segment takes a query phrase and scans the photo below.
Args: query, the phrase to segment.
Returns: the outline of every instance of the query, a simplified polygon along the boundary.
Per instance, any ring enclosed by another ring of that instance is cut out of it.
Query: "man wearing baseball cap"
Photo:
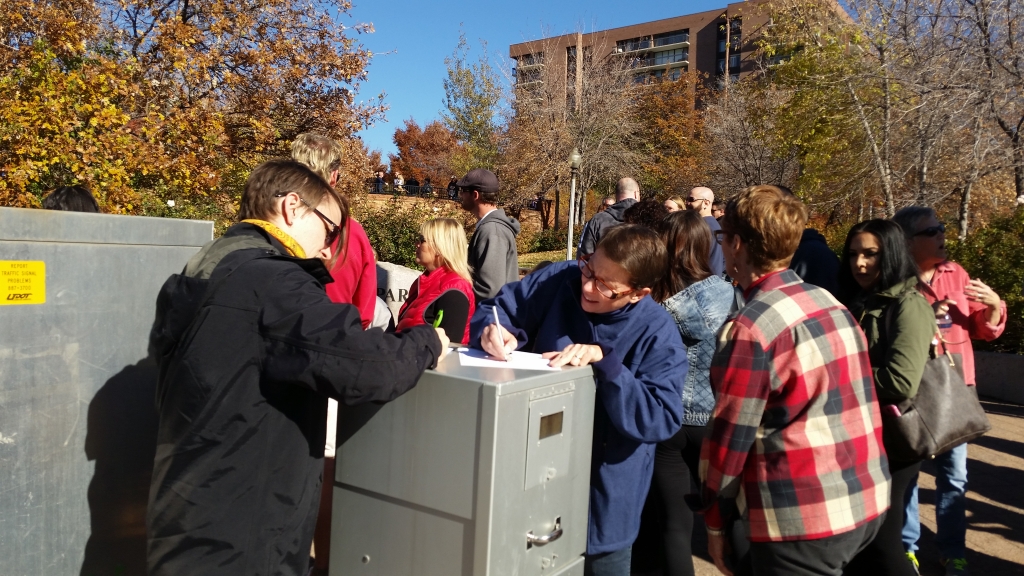
[[[481,168],[471,170],[457,182],[461,207],[479,218],[469,245],[469,264],[472,270],[473,286],[477,304],[495,296],[504,284],[519,280],[516,238],[520,231],[519,221],[507,216],[504,211],[496,206],[498,193],[498,180],[494,172]]]

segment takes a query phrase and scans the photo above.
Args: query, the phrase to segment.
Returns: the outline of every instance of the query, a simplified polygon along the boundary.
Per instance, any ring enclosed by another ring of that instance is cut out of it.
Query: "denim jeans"
[[[936,456],[933,462],[936,474],[936,513],[937,531],[935,542],[942,559],[963,558],[966,554],[966,532],[967,444],[962,444],[945,453]],[[904,546],[907,551],[916,552],[921,532],[918,504],[918,488],[916,478],[905,493],[905,516],[902,534]]]
[[[620,550],[612,552],[585,556],[584,576],[630,576],[631,558],[631,546]]]

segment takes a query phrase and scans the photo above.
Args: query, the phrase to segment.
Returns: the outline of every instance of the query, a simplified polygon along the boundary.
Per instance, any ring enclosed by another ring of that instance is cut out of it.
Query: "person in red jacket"
[[[362,226],[354,219],[350,219],[343,238],[339,238],[331,249],[340,255],[330,272],[334,281],[326,286],[328,296],[332,302],[352,304],[358,308],[363,329],[367,329],[373,319],[377,293],[376,260],[368,238]],[[325,136],[309,133],[302,133],[292,143],[292,158],[306,165],[325,179],[332,188],[337,185],[341,163],[341,147],[337,142]]]
[[[362,328],[366,331],[374,317],[377,293],[376,258],[365,231],[355,219],[350,217],[343,233],[331,246],[332,254],[338,255],[330,269],[333,282],[326,284],[326,293],[331,302],[354,305],[358,310]],[[332,189],[338,184],[342,149],[336,141],[323,135],[307,133],[297,135],[291,146],[292,158],[306,166],[323,178]],[[329,569],[330,529],[333,492],[333,482],[326,481],[322,483],[321,505],[315,531],[315,559],[314,574],[318,576],[327,574]],[[328,428],[325,440],[324,478],[334,478],[335,462],[334,458],[338,404],[333,398],[328,404]]]
[[[400,310],[397,326],[399,332],[418,325],[434,323],[441,314],[440,324],[452,342],[469,342],[469,318],[476,305],[468,261],[468,245],[464,229],[456,220],[444,218],[427,221],[421,227],[416,252],[416,262],[426,270],[411,286],[408,298]]]

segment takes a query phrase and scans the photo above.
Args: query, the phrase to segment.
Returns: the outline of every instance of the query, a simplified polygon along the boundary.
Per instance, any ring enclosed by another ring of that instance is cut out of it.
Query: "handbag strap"
[[[930,358],[937,358],[939,345],[941,342],[942,352],[947,358],[951,367],[956,367],[955,361],[952,355],[948,350],[947,344],[936,324],[934,331],[934,337],[930,345],[929,354]],[[896,301],[887,306],[884,315],[884,321],[886,334],[886,338],[890,340],[889,345],[891,345],[891,333],[893,309],[896,303]]]

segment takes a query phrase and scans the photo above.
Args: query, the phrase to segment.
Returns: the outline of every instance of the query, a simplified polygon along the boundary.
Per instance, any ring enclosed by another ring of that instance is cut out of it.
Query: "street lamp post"
[[[572,260],[573,256],[572,252],[573,242],[576,201],[576,183],[582,158],[578,150],[575,146],[569,159],[571,168],[571,175],[570,198],[569,207],[570,211],[568,220],[569,222],[566,260]]]

